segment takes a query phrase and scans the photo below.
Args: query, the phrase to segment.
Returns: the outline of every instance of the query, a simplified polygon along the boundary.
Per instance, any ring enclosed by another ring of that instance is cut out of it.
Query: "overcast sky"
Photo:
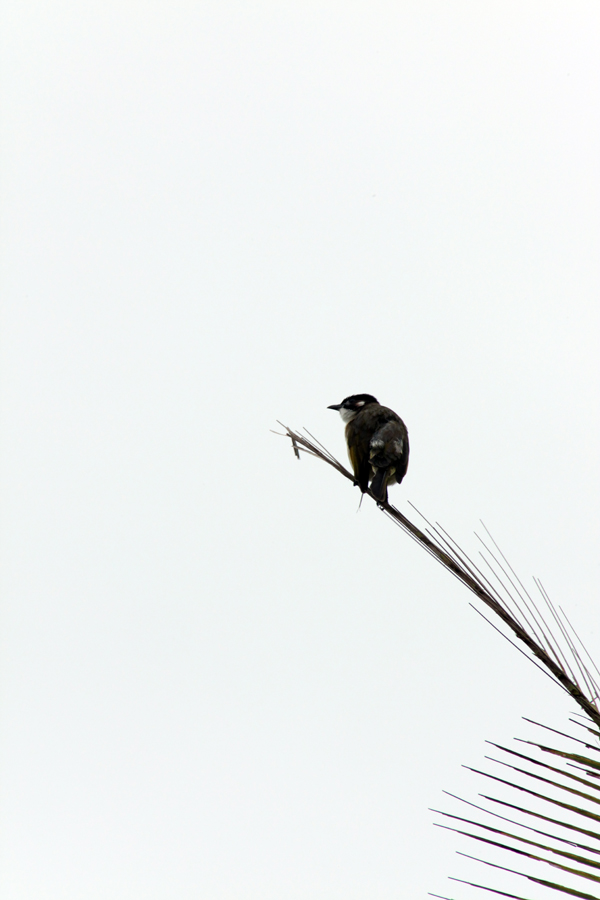
[[[390,498],[413,518],[409,500],[474,552],[481,517],[525,580],[537,574],[600,659],[598,333],[600,13],[597,2],[498,2],[215,2],[35,2],[6,0],[2,9],[3,237],[2,412],[2,897],[9,900],[398,900],[436,893],[471,899],[446,877],[501,878],[455,855],[461,840],[431,824],[447,790],[474,799],[481,786],[461,765],[482,765],[486,739],[506,742],[525,733],[524,714],[563,729],[574,705],[469,608],[470,594],[376,510],[332,470],[310,458],[297,463],[286,441],[270,433],[277,420],[308,429],[344,460],[343,423],[327,406],[354,392],[369,392],[401,414],[410,430],[409,473]]]

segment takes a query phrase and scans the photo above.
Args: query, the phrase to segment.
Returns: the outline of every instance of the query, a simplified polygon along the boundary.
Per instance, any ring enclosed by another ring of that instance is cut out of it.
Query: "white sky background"
[[[311,459],[297,463],[285,441],[268,433],[276,419],[309,429],[344,460],[343,423],[326,407],[353,392],[369,391],[406,418],[413,454],[406,480],[391,497],[410,516],[409,499],[476,553],[472,532],[481,516],[523,577],[538,574],[600,659],[598,616],[598,286],[600,15],[597,3],[350,2],[286,3],[37,3],[20,0],[3,4],[3,368],[2,895],[5,900],[192,900],[390,900],[435,892],[465,899],[476,895],[445,880],[449,874],[546,895],[454,855],[481,850],[431,825],[445,789],[473,799],[482,786],[461,764],[482,765],[486,738],[505,743],[524,733],[523,714],[562,729],[574,706],[469,608],[469,594],[375,509],[333,471]]]

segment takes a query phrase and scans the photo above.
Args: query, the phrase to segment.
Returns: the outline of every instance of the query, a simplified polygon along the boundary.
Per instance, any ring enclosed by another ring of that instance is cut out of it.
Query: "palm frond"
[[[527,649],[529,659],[540,664],[553,680],[575,700],[587,716],[600,728],[600,711],[598,704],[600,689],[586,660],[589,656],[567,618],[556,609],[539,581],[534,581],[540,595],[536,600],[523,584],[483,523],[485,537],[476,535],[482,547],[479,565],[465,552],[439,523],[432,523],[413,506],[426,526],[423,531],[391,504],[379,501],[369,490],[367,494],[375,501],[383,513],[457,578],[489,608]],[[354,484],[354,477],[308,430],[303,434],[279,423],[285,430],[283,435],[291,440],[294,452],[299,459],[303,452],[325,462]],[[548,616],[558,627],[558,635],[554,633],[546,620]]]
[[[530,727],[542,729],[567,742],[564,746],[553,746],[536,739],[516,738],[518,749],[489,741],[497,754],[484,757],[492,771],[464,766],[490,788],[479,794],[481,803],[474,803],[451,794],[447,796],[478,814],[434,810],[444,820],[436,825],[486,848],[492,854],[510,855],[519,869],[462,852],[458,855],[486,868],[481,871],[495,870],[516,880],[514,891],[526,882],[562,895],[593,900],[600,900],[600,747],[599,672],[563,610],[554,605],[540,580],[533,578],[534,590],[528,590],[483,522],[483,534],[476,534],[480,547],[476,560],[470,557],[441,525],[430,521],[413,506],[425,527],[419,528],[395,507],[367,492],[383,513],[457,578],[500,620],[499,627],[477,607],[473,608],[577,703],[584,714],[570,722],[587,733],[586,740],[525,718]],[[302,452],[322,460],[354,483],[353,475],[308,432],[302,434],[282,425],[298,459]],[[473,881],[452,877],[453,883],[514,900],[533,900],[521,894]],[[442,900],[456,900],[439,894],[429,894]],[[516,793],[522,798],[521,803],[514,802]]]

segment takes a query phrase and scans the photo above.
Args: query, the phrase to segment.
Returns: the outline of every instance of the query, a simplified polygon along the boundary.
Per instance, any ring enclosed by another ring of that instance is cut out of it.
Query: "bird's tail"
[[[370,486],[371,491],[376,498],[382,502],[387,502],[387,477],[388,473],[386,468],[377,468]]]

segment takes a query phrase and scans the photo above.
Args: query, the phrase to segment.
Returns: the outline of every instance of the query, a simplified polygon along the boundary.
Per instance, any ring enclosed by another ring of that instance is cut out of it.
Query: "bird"
[[[363,494],[370,488],[378,503],[387,503],[387,488],[394,483],[400,484],[407,471],[409,455],[408,431],[402,419],[391,409],[381,405],[374,396],[367,394],[355,394],[347,397],[339,404],[330,405],[328,408],[339,412],[342,419],[346,424],[345,433],[349,457],[354,471],[355,481]]]

